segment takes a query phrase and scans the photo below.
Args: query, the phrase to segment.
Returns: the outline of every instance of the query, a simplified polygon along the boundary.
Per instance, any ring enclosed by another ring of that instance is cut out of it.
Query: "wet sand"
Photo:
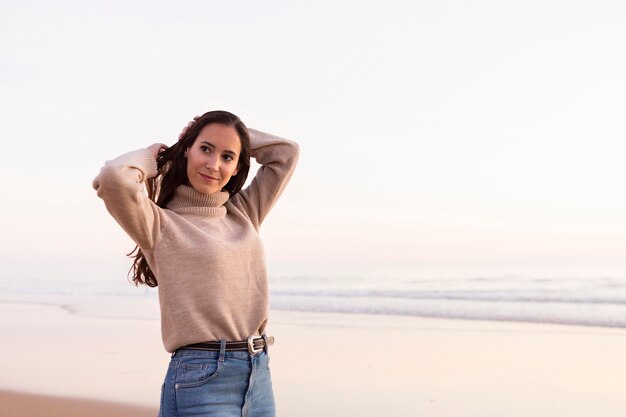
[[[156,417],[158,410],[149,407],[75,398],[54,397],[50,396],[28,394],[5,391],[0,391],[0,416],[13,417]]]

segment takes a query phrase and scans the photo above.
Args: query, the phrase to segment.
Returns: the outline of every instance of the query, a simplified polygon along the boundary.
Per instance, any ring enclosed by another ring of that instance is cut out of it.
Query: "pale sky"
[[[389,1],[269,1],[265,2],[163,1],[40,1],[0,2],[0,163],[2,231],[0,278],[117,280],[131,265],[124,255],[134,246],[108,214],[89,184],[105,160],[155,142],[171,143],[192,116],[214,109],[232,110],[249,126],[297,141],[301,146],[301,159],[293,180],[262,228],[271,275],[352,274],[376,271],[412,271],[417,277],[451,269],[461,275],[484,269],[513,274],[528,268],[546,268],[556,275],[608,271],[626,276],[626,197],[623,191],[626,148],[626,5],[619,1]]]

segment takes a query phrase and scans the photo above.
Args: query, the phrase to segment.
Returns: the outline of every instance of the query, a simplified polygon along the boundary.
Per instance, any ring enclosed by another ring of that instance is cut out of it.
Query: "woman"
[[[133,269],[135,283],[159,287],[162,336],[165,348],[172,356],[162,389],[160,416],[275,416],[275,411],[269,366],[268,347],[274,341],[264,333],[268,318],[268,283],[263,251],[258,231],[263,220],[280,195],[292,174],[298,158],[298,146],[293,142],[247,128],[236,115],[223,111],[211,111],[197,118],[182,133],[177,143],[170,147],[159,143],[128,153],[106,163],[92,184],[104,201],[107,210],[137,244]],[[252,156],[261,166],[251,184],[243,190]]]

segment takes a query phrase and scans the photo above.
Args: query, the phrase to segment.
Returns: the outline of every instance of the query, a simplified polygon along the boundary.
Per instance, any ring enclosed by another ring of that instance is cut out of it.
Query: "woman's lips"
[[[200,174],[199,174],[205,181],[210,182],[214,181],[218,181],[218,179],[208,175]]]

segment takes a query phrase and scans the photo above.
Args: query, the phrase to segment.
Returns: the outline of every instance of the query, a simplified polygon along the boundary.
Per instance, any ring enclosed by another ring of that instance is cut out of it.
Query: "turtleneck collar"
[[[176,190],[172,199],[167,203],[166,207],[176,213],[189,213],[209,216],[210,217],[223,217],[227,211],[224,205],[229,200],[229,193],[222,191],[211,194],[205,194],[198,192],[195,188],[185,185],[180,185]]]

